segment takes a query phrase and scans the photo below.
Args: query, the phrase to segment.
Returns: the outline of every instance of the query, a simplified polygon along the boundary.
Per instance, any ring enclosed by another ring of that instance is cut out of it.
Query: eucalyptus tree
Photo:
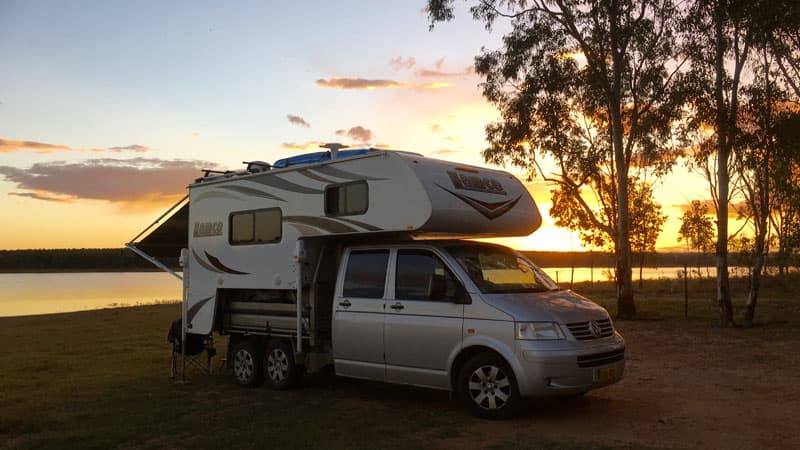
[[[709,209],[707,204],[698,200],[693,200],[681,218],[681,225],[678,234],[678,242],[684,241],[688,247],[697,251],[699,265],[699,257],[701,252],[706,251],[712,247],[714,240],[713,224],[711,219],[708,215]]]
[[[683,112],[684,97],[680,89],[682,61],[675,61],[676,24],[681,12],[670,0],[481,0],[471,2],[471,15],[490,29],[500,20],[507,22],[511,29],[503,38],[503,48],[495,50],[484,49],[475,59],[476,72],[483,77],[482,94],[499,109],[501,119],[485,127],[489,146],[482,152],[486,161],[501,164],[509,163],[529,170],[530,177],[541,175],[555,184],[553,199],[567,199],[584,213],[590,224],[614,238],[617,287],[617,314],[624,319],[634,317],[636,311],[632,287],[630,189],[631,170],[648,169],[657,175],[669,171],[677,152],[673,131]],[[454,19],[453,0],[427,0],[430,24]],[[594,214],[594,200],[610,196],[617,207],[614,224],[606,224]]]
[[[556,225],[576,231],[583,244],[590,248],[613,249],[616,241],[616,226],[618,206],[614,190],[610,188],[611,180],[607,177],[599,180],[600,189],[594,190],[596,206],[588,210],[583,208],[575,196],[567,195],[559,188],[551,190],[553,203],[550,212]],[[631,219],[630,236],[631,250],[639,255],[639,280],[641,285],[645,253],[654,252],[656,243],[667,217],[662,211],[662,206],[655,201],[652,184],[632,176],[629,182],[629,207]]]
[[[792,203],[780,205],[780,200],[791,200],[798,186],[790,183],[796,179],[794,172],[798,165],[797,144],[792,138],[796,132],[788,128],[797,125],[800,118],[800,107],[797,96],[791,94],[791,89],[785,89],[786,79],[781,76],[781,71],[774,55],[770,54],[767,46],[762,46],[752,82],[744,92],[745,96],[738,126],[741,136],[737,150],[740,154],[737,169],[741,181],[743,195],[747,206],[745,210],[753,228],[753,243],[750,273],[750,287],[744,315],[745,326],[752,325],[758,300],[762,272],[769,249],[770,234],[781,230],[776,228],[776,211],[787,212],[792,210]],[[781,221],[789,217],[782,216]]]
[[[737,124],[743,85],[742,76],[752,57],[752,51],[757,39],[757,21],[753,20],[757,2],[741,0],[695,0],[684,23],[683,50],[691,61],[692,96],[690,101],[696,114],[695,121],[713,127],[714,133],[694,156],[705,168],[705,173],[710,184],[712,197],[715,203],[717,219],[716,257],[717,283],[717,299],[721,326],[728,327],[734,325],[728,269],[728,219],[731,194],[730,183],[732,167],[731,161],[739,132]],[[710,164],[714,167],[713,171],[707,169]]]
[[[746,165],[739,140],[746,139],[740,126],[740,114],[743,98],[757,78],[759,55],[767,55],[774,59],[786,83],[799,93],[800,63],[800,7],[795,0],[694,0],[690,5],[683,28],[684,54],[690,58],[692,69],[689,76],[691,89],[690,102],[696,115],[694,120],[713,129],[713,133],[695,154],[695,159],[707,177],[715,203],[717,216],[716,262],[717,270],[717,297],[721,326],[734,325],[728,270],[728,220],[731,195],[736,189],[731,182],[734,169]]]

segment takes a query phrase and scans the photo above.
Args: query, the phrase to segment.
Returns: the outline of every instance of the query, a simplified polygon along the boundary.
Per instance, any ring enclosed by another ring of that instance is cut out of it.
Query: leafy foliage
[[[714,229],[712,221],[708,215],[709,209],[707,204],[698,200],[693,200],[690,205],[689,209],[685,211],[681,219],[681,226],[678,233],[678,242],[685,241],[689,247],[698,251],[707,251],[712,247],[714,240]]]
[[[553,194],[554,203],[566,206],[555,207],[551,213],[582,211],[562,219],[568,222],[577,221],[580,229],[595,228],[606,235],[614,237],[619,288],[618,306],[621,317],[635,314],[631,284],[629,182],[631,168],[662,174],[669,170],[680,148],[676,127],[683,114],[684,96],[680,86],[682,61],[674,62],[677,22],[681,13],[670,0],[624,0],[599,2],[588,0],[482,0],[470,8],[473,18],[491,28],[498,19],[508,20],[512,29],[503,39],[503,49],[485,50],[476,59],[476,71],[486,79],[482,84],[484,97],[498,107],[502,119],[485,127],[489,147],[483,151],[484,160],[497,164],[511,164],[528,170],[531,178],[539,174],[557,186]],[[429,0],[428,7],[431,23],[453,19],[453,0]],[[587,196],[618,207],[613,214],[603,205],[607,217],[598,217]],[[556,165],[552,173],[542,171],[544,161]]]

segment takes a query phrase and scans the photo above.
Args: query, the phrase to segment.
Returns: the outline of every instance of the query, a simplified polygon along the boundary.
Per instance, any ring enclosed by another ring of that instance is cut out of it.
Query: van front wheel
[[[499,419],[512,417],[520,400],[519,390],[512,370],[502,358],[496,355],[488,353],[481,353],[470,359],[461,369],[458,382],[459,395],[475,416],[488,419]]]

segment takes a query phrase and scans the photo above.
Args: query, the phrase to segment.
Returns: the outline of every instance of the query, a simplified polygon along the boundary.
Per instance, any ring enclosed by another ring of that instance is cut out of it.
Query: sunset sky
[[[158,2],[18,1],[0,1],[0,154],[0,249],[43,248],[121,247],[185,192],[185,186],[199,175],[198,167],[239,169],[242,161],[278,159],[316,149],[317,142],[339,141],[355,147],[382,146],[483,166],[480,151],[485,147],[484,126],[498,116],[494,108],[483,99],[471,63],[482,47],[499,48],[504,28],[498,25],[490,34],[462,8],[454,20],[429,31],[424,1],[201,2]],[[658,243],[659,248],[675,247],[682,207],[692,200],[708,198],[706,182],[678,167],[675,174],[656,185],[656,197],[670,218]],[[507,240],[513,247],[536,250],[581,250],[577,237],[554,227],[547,214],[550,204],[549,188],[540,181],[528,185],[545,217],[545,225],[530,237]]]

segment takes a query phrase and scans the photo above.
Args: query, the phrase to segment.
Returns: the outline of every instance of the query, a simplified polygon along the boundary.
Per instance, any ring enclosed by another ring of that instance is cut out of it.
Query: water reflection
[[[103,273],[44,273],[0,274],[0,317],[42,314],[87,310],[110,307],[127,306],[158,303],[170,301],[178,302],[181,297],[181,284],[179,280],[163,272],[105,272]]]

